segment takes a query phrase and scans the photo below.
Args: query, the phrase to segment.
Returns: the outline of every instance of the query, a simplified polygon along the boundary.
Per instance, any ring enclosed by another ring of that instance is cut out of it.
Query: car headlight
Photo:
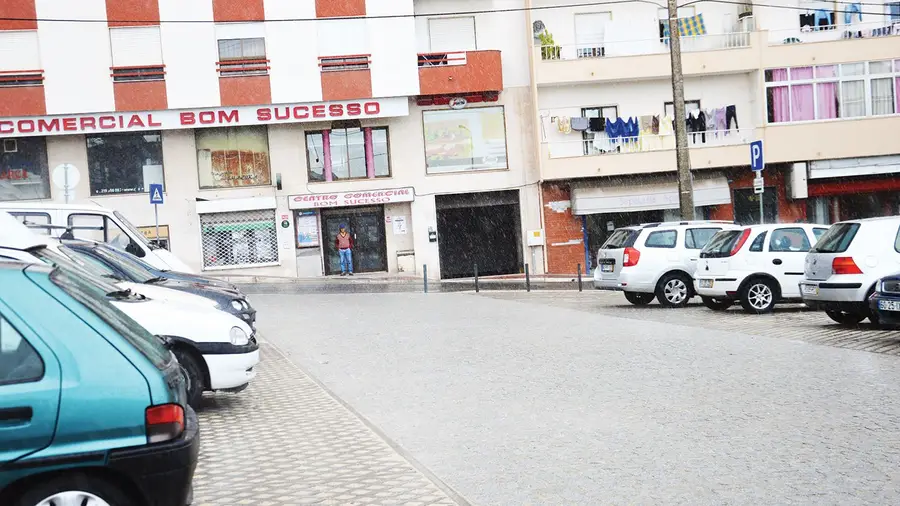
[[[239,327],[232,327],[229,335],[231,343],[236,346],[241,346],[249,344],[249,337],[245,331]]]
[[[243,306],[239,300],[231,300],[231,305],[234,310],[241,311],[243,308]]]

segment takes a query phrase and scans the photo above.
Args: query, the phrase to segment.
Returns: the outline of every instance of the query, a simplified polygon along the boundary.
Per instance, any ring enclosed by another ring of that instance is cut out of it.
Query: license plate
[[[714,284],[714,280],[710,279],[701,279],[700,278],[699,283],[700,288],[712,288]]]
[[[614,265],[612,264],[601,264],[601,272],[613,272],[614,270]]]
[[[813,285],[805,284],[807,285],[802,285],[802,293],[806,295],[818,295],[819,291],[819,289],[818,285]]]
[[[880,310],[891,311],[900,311],[900,301],[882,300],[878,300],[878,306]]]

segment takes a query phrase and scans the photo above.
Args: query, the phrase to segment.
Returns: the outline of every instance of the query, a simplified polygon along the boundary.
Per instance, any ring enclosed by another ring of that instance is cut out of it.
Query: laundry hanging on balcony
[[[676,23],[679,29],[679,33],[681,37],[686,37],[702,35],[706,35],[707,32],[704,21],[703,14],[700,13],[693,16],[682,18],[677,18]],[[669,43],[670,31],[668,23],[665,23],[663,30],[663,36],[667,45]]]

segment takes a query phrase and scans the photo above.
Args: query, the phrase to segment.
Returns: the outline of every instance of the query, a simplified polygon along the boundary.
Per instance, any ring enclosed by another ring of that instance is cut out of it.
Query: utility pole
[[[686,133],[685,117],[684,87],[681,56],[680,35],[677,19],[677,0],[668,0],[669,43],[671,62],[674,116],[674,126],[676,145],[676,155],[680,212],[682,220],[691,220],[695,219],[693,196],[693,187]]]

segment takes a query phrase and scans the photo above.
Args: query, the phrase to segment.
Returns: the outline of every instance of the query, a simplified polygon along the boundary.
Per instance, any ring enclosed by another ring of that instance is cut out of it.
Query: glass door
[[[341,224],[346,225],[350,234],[353,238],[354,246],[352,250],[354,272],[358,273],[387,271],[387,258],[383,207],[367,207],[323,210],[322,214],[323,228],[323,250],[325,257],[324,265],[326,275],[341,274],[339,253],[334,245]]]

